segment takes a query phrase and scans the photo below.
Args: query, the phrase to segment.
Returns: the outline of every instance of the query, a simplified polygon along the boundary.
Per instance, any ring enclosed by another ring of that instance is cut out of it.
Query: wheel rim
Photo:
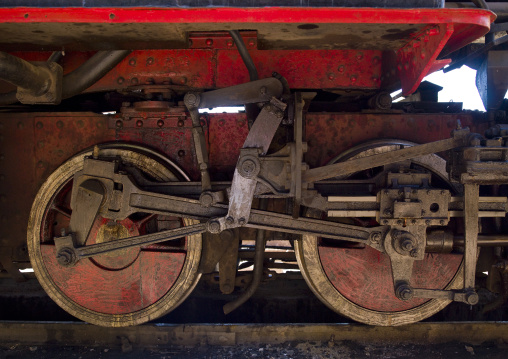
[[[92,153],[87,151],[72,158],[57,169],[41,187],[32,207],[28,229],[28,248],[34,272],[48,295],[66,311],[84,321],[103,326],[126,326],[144,323],[166,314],[180,304],[191,292],[200,278],[198,268],[201,252],[201,234],[185,238],[176,243],[172,241],[171,246],[179,245],[182,249],[176,252],[168,250],[170,242],[140,248],[136,248],[80,261],[72,268],[61,267],[56,261],[55,248],[51,239],[67,222],[69,209],[63,205],[69,201],[72,176],[83,168],[83,159]],[[193,220],[162,216],[134,215],[116,224],[97,216],[86,244],[96,243],[107,240],[112,232],[119,238],[142,234],[156,230],[194,224]],[[122,161],[137,168],[157,181],[174,181],[182,172],[174,168],[168,168],[168,161],[135,147],[124,145],[114,147],[108,146],[101,149],[101,157],[113,158],[120,157]]]
[[[398,325],[407,324],[422,320],[443,309],[451,301],[439,299],[415,299],[405,302],[398,300],[393,293],[393,286],[391,276],[391,268],[388,256],[369,247],[362,249],[345,248],[325,246],[320,238],[313,236],[303,236],[301,241],[295,242],[295,250],[299,266],[303,276],[311,289],[321,301],[333,310],[356,321],[374,325]],[[415,262],[411,281],[414,286],[432,289],[459,289],[463,281],[462,255],[448,254],[427,254],[424,260]],[[413,146],[408,141],[377,141],[361,145],[334,159],[332,163],[366,155],[373,149],[379,149],[383,146],[396,146],[392,148],[381,148],[381,151],[396,149],[398,145]],[[445,179],[444,160],[434,155],[419,157],[413,164],[430,170],[435,175]],[[308,216],[321,217],[319,211],[309,211]],[[451,183],[451,190],[457,190]]]

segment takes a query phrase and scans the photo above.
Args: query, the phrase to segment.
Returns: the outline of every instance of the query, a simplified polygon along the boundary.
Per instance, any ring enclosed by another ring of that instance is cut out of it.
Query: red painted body
[[[401,86],[405,95],[415,91],[425,76],[449,63],[447,55],[487,33],[495,15],[489,11],[474,9],[422,9],[414,10],[358,8],[271,8],[203,8],[191,9],[151,8],[0,8],[0,51],[7,51],[30,61],[46,61],[53,50],[64,50],[66,54],[61,62],[65,73],[71,72],[92,56],[96,50],[135,49],[129,56],[85,92],[129,92],[165,86],[176,93],[224,88],[250,81],[247,70],[227,30],[240,28],[248,50],[262,78],[270,77],[274,71],[283,76],[293,90],[324,90],[341,94],[357,91],[363,95]],[[0,168],[5,193],[0,196],[0,220],[9,233],[0,238],[0,245],[17,253],[10,258],[25,261],[26,226],[31,204],[40,185],[56,168],[73,155],[96,144],[111,142],[126,142],[144,145],[160,152],[175,162],[195,181],[200,179],[192,139],[191,120],[184,108],[177,105],[170,109],[124,107],[123,112],[112,116],[83,112],[0,113],[0,130],[2,134]],[[53,245],[41,245],[42,257],[56,285],[74,301],[90,309],[105,313],[130,313],[144,308],[160,299],[173,285],[181,270],[185,254],[160,251],[131,250],[124,258],[99,258],[100,264],[85,259],[72,268],[64,268],[57,263]],[[427,115],[394,113],[308,113],[305,119],[305,141],[309,145],[304,161],[311,167],[324,165],[337,155],[357,144],[376,138],[397,138],[422,143],[447,138],[459,119],[474,131],[482,132],[487,125],[480,113]],[[328,277],[337,288],[350,288],[346,296],[357,303],[365,295],[364,306],[374,310],[401,310],[422,302],[400,303],[393,296],[386,260],[378,268],[373,261],[374,255],[367,250],[361,264],[356,256],[348,256],[350,249],[341,250],[321,248],[321,257]],[[248,130],[246,114],[214,114],[201,117],[208,143],[210,171],[213,178],[223,180],[231,177]],[[415,272],[415,283],[421,287],[442,288],[461,262],[460,258],[444,256],[437,260],[429,257]],[[374,301],[381,286],[388,305]],[[0,93],[12,91],[12,85],[0,82]],[[132,236],[144,230],[127,225]],[[417,281],[423,276],[430,278],[427,282]],[[280,31],[279,38],[271,33]]]

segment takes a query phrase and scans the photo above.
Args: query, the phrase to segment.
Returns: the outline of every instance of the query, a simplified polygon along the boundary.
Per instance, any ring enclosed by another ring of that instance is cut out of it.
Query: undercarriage
[[[30,10],[0,9],[7,16],[33,20],[12,40],[4,40],[0,60],[2,149],[1,240],[0,263],[5,275],[21,282],[31,277],[23,272],[31,267],[45,292],[64,310],[83,321],[104,326],[132,326],[154,320],[177,308],[201,281],[209,281],[224,295],[236,297],[223,306],[225,315],[239,308],[267,280],[301,275],[316,297],[335,312],[362,323],[386,326],[409,324],[428,318],[455,301],[465,306],[482,305],[487,312],[502,307],[508,297],[506,214],[508,210],[508,127],[500,93],[508,87],[493,80],[492,70],[501,69],[505,51],[484,51],[486,112],[462,111],[461,105],[426,101],[422,77],[449,64],[465,62],[470,54],[459,58],[446,56],[488,33],[494,13],[477,9],[383,10],[356,9],[359,20],[352,20],[352,9],[332,10],[334,17],[316,18],[324,12],[310,11],[296,20],[279,19],[281,12],[252,10],[244,16],[259,16],[224,32],[228,9],[217,11],[224,19],[205,32],[202,24],[185,17],[193,10],[183,10],[183,20],[167,20],[174,10],[159,9],[154,16],[166,19],[143,21],[143,8],[128,14],[123,9],[88,12],[88,21],[66,20],[59,30],[80,22],[68,54],[60,49],[48,53],[29,41],[28,31],[47,33],[55,48],[60,46],[54,25],[55,13]],[[130,19],[135,22],[128,28],[133,32],[143,25],[147,35],[143,42],[115,32]],[[101,23],[112,31],[98,43],[85,42],[84,30],[97,37]],[[238,113],[208,113],[207,108],[242,106]],[[362,42],[339,41],[341,34],[362,33]],[[391,90],[400,88],[407,101],[392,103]],[[15,32],[17,20],[0,24],[5,32]],[[284,28],[293,42],[280,42]],[[162,29],[172,41],[159,43]],[[267,15],[278,32],[270,33],[267,19]]]

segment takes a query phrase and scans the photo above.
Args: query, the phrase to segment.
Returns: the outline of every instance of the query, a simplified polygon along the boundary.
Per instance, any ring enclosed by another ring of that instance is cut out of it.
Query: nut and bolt
[[[229,225],[233,225],[234,223],[234,218],[232,216],[228,216],[226,219],[226,223]]]
[[[373,232],[371,235],[371,242],[376,244],[380,242],[382,238],[382,236],[380,232]]]
[[[240,226],[242,226],[246,224],[246,222],[245,217],[244,219],[243,217],[239,219],[238,222]]]
[[[403,250],[408,252],[413,250],[414,248],[414,244],[412,240],[408,238],[405,238],[401,241],[400,246]]]
[[[69,248],[63,248],[58,252],[57,256],[57,260],[61,266],[69,266],[73,264],[75,260],[75,255],[73,250]]]
[[[413,290],[409,285],[405,284],[399,284],[395,290],[397,298],[401,299],[399,300],[407,301],[413,298],[414,294]]]
[[[199,200],[200,200],[201,205],[205,206],[203,207],[208,207],[212,205],[213,203],[213,197],[211,193],[203,192],[205,193],[202,193]],[[220,228],[220,223],[219,225],[219,230]]]
[[[208,231],[211,233],[215,233],[215,234],[220,232],[220,225],[219,221],[215,220],[213,220],[208,223]]]
[[[253,160],[247,159],[242,164],[242,169],[246,174],[250,174],[253,173],[256,167],[256,165]]]
[[[477,293],[473,291],[467,293],[465,297],[466,303],[470,305],[476,305],[479,301],[479,297]]]
[[[198,97],[196,94],[192,93],[185,94],[184,101],[188,106],[193,107],[197,106],[199,104]]]

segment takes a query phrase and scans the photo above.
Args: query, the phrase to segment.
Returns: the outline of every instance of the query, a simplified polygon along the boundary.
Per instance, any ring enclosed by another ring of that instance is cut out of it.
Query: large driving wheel
[[[326,239],[307,235],[295,243],[295,251],[301,272],[309,286],[319,299],[331,309],[356,321],[372,325],[394,326],[420,321],[436,313],[449,304],[450,300],[414,298],[408,301],[399,300],[394,294],[390,260],[387,255],[367,246],[361,249],[330,244]],[[459,253],[427,253],[424,260],[415,261],[410,283],[415,287],[433,289],[453,289],[461,287],[463,279],[462,259],[463,255]],[[424,169],[432,174],[432,183],[448,190],[457,194],[457,187],[447,181],[444,160],[436,155],[420,157],[411,161],[411,168]],[[364,157],[377,153],[396,150],[404,146],[413,146],[409,142],[394,140],[365,143],[335,158],[332,163],[343,161],[354,158]],[[364,179],[387,169],[379,167],[364,173],[355,174],[356,178]],[[309,211],[309,216],[320,217],[321,213]],[[367,220],[355,221],[367,223]]]
[[[31,262],[38,280],[51,298],[66,311],[78,318],[97,325],[119,327],[139,324],[158,318],[178,306],[191,292],[200,278],[198,271],[202,242],[201,235],[195,235],[177,240],[108,253],[79,261],[74,267],[64,267],[57,262],[53,237],[60,236],[61,230],[68,227],[71,215],[70,200],[74,174],[83,168],[84,157],[92,155],[90,151],[71,158],[50,175],[39,191],[33,204],[28,227],[28,246]],[[85,245],[145,234],[195,224],[195,220],[143,213],[136,213],[121,221],[113,221],[97,216],[87,239]],[[147,179],[164,182],[189,179],[171,161],[147,149],[129,145],[101,146],[100,159],[118,160],[124,166],[135,168]]]

